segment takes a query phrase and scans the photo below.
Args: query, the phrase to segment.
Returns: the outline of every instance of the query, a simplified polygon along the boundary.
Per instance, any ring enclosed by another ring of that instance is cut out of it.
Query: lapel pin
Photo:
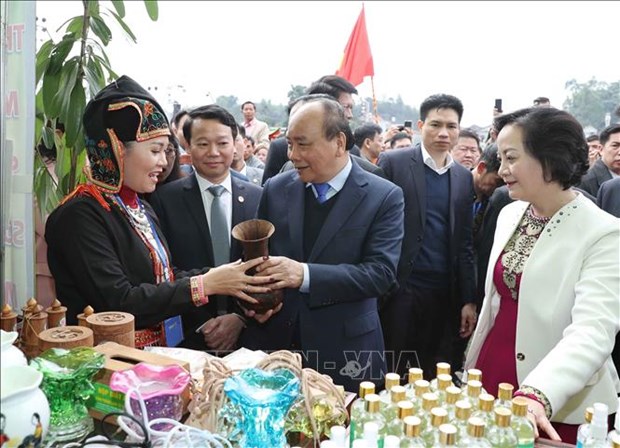
[[[243,196],[239,196],[238,199],[239,202],[242,203],[243,203],[245,199],[244,198]]]

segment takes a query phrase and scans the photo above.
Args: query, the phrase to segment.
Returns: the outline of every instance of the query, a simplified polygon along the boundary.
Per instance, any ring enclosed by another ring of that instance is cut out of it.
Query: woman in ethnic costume
[[[510,196],[517,201],[504,207],[499,216],[486,279],[485,298],[467,357],[466,368],[476,367],[482,370],[484,388],[496,395],[498,382],[509,382],[519,388],[515,395],[525,396],[528,402],[528,416],[547,437],[575,444],[577,426],[583,422],[585,409],[597,402],[608,404],[611,413],[615,412],[620,383],[610,356],[613,348],[616,333],[620,330],[620,220],[603,211],[581,194],[571,189],[587,170],[587,146],[581,125],[570,114],[553,108],[523,110],[497,117],[494,124],[499,133],[497,140],[501,165],[498,172],[508,187]]]
[[[170,135],[168,122],[160,106],[150,94],[129,77],[123,76],[103,89],[87,106],[83,117],[89,166],[86,171],[89,182],[77,187],[48,218],[46,229],[49,267],[55,280],[58,298],[68,308],[67,323],[75,324],[77,315],[89,304],[96,312],[109,311],[129,312],[135,316],[136,347],[166,344],[162,323],[207,303],[210,295],[221,294],[255,302],[248,294],[268,292],[268,288],[260,285],[268,282],[269,278],[248,276],[244,272],[259,264],[262,259],[227,264],[217,268],[183,272],[177,271],[170,263],[170,255],[156,217],[148,203],[141,201],[137,194],[150,193],[155,189],[159,175],[167,165],[165,153]]]

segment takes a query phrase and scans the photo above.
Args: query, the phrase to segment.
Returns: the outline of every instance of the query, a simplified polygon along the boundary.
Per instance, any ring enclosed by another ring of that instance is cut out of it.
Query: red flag
[[[362,4],[362,9],[346,46],[344,52],[340,67],[337,71],[336,75],[343,77],[356,86],[362,83],[365,76],[374,76],[374,66],[366,27],[364,6]]]

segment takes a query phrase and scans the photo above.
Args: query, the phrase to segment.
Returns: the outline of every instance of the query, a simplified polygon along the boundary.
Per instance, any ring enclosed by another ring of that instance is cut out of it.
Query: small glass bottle
[[[457,428],[457,440],[463,437],[467,434],[468,422],[472,413],[472,407],[471,403],[465,400],[459,400],[455,405],[455,419],[454,421]]]
[[[481,383],[482,377],[482,371],[478,369],[472,368],[473,369],[468,369],[467,372],[466,381],[474,380],[476,381],[480,381]]]
[[[430,445],[433,446],[437,446],[443,448],[443,447],[456,446],[456,433],[457,431],[455,426],[451,424],[442,424],[439,428],[439,445]]]
[[[510,409],[512,405],[512,399],[514,388],[512,384],[508,383],[500,383],[498,386],[498,397],[495,401],[494,407],[504,407]]]
[[[392,387],[400,385],[400,376],[396,373],[387,373],[385,376],[385,389],[379,392],[379,396],[382,402],[381,406],[383,407],[391,403],[391,391]]]
[[[379,396],[375,394],[369,394],[365,396],[366,404],[366,410],[360,415],[355,423],[355,428],[364,428],[363,432],[361,435],[359,429],[356,429],[353,440],[360,439],[368,440],[365,435],[366,431],[366,423],[372,423],[376,424],[378,437],[382,437],[385,433],[385,420],[380,411],[380,406],[381,400]],[[372,433],[372,425],[370,430]]]
[[[365,412],[366,404],[366,396],[375,393],[375,384],[369,381],[362,381],[359,386],[359,397],[351,404],[350,413],[350,425],[349,429],[350,433],[350,444],[352,444],[355,438],[357,429],[357,423],[359,416]],[[361,432],[362,427],[360,427]]]
[[[401,448],[425,448],[426,446],[423,439],[420,437],[421,431],[421,420],[416,416],[409,416],[404,419],[404,426],[405,434],[401,441]]]
[[[438,390],[438,376],[444,374],[451,375],[451,367],[449,363],[443,362],[438,362],[436,365],[436,376],[435,378],[431,380],[430,385],[431,392],[434,392]]]
[[[594,403],[593,408],[593,415],[590,427],[590,434],[583,445],[586,448],[600,448],[606,446],[606,442],[608,426],[608,405],[601,403]]]
[[[461,399],[468,401],[471,403],[473,409],[478,409],[478,400],[481,393],[482,385],[481,381],[475,380],[471,380],[467,382],[467,387],[463,390]]]
[[[406,386],[405,385],[407,399],[411,400],[415,395],[415,382],[419,380],[423,380],[423,370],[419,368],[410,368],[408,372],[408,382]]]
[[[579,426],[577,434],[576,447],[578,448],[582,448],[586,440],[590,433],[590,426],[592,418],[593,412],[593,407],[587,407],[585,411],[585,422]]]
[[[387,423],[394,419],[398,417],[398,402],[405,400],[405,390],[403,386],[397,385],[391,388],[390,396],[391,402],[388,404],[382,407],[381,411]]]
[[[487,428],[491,427],[495,421],[494,408],[494,404],[495,400],[493,396],[489,394],[481,394],[479,397],[478,406],[478,410],[474,411],[472,415],[474,417],[479,417],[484,421]]]
[[[534,448],[535,434],[535,430],[531,422],[527,417],[527,401],[521,397],[515,397],[512,401],[512,414],[511,425],[517,434],[518,442],[518,448]]]
[[[429,423],[426,427],[422,432],[421,437],[425,441],[426,445],[430,447],[434,447],[438,445],[440,438],[440,434],[439,427],[447,422],[447,413],[444,408],[436,407],[431,410]]]
[[[398,415],[394,418],[386,422],[386,434],[395,436],[402,437],[404,433],[404,419],[409,416],[413,415],[413,406],[411,402],[407,400],[402,400],[397,403],[398,411]]]
[[[487,438],[494,448],[516,448],[518,445],[518,439],[516,434],[510,425],[511,423],[511,411],[506,408],[501,407],[494,409],[495,417],[495,425],[489,429]]]
[[[456,409],[456,402],[460,399],[461,393],[461,389],[455,386],[449,386],[446,390],[445,402],[441,405],[448,413],[448,421],[452,422],[454,420]]]
[[[459,438],[457,446],[464,448],[491,448],[492,444],[484,437],[485,433],[485,425],[483,421],[476,417],[472,417],[468,420],[467,433],[463,437]]]
[[[436,379],[437,379],[437,389],[435,392],[438,396],[439,400],[439,404],[442,405],[446,400],[446,393],[447,388],[453,386],[452,379],[451,375],[447,374],[439,374]]]
[[[414,406],[414,413],[418,413],[422,408],[422,396],[426,393],[430,393],[430,383],[427,381],[422,379],[420,380],[416,380],[414,384],[414,390],[415,392],[413,397],[410,398]]]
[[[430,426],[431,422],[431,410],[438,406],[438,398],[436,394],[428,392],[422,395],[422,406],[418,411],[417,415],[421,420],[421,427],[423,432]]]

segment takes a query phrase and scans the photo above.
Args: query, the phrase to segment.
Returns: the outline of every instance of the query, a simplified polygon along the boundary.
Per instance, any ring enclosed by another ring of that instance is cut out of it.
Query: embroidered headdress
[[[101,194],[117,194],[123,185],[123,159],[121,149],[121,142],[134,141],[141,142],[157,137],[170,135],[169,124],[163,109],[149,93],[132,79],[124,75],[104,88],[87,104],[83,117],[86,149],[90,165],[84,169],[89,183],[77,187],[63,202],[78,194],[88,194],[94,196],[106,209],[110,208]]]

